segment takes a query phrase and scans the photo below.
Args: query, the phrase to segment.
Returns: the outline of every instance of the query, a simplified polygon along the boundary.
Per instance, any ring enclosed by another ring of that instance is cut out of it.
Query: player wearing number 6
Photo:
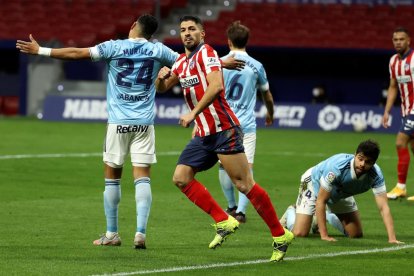
[[[237,59],[243,60],[247,63],[243,70],[238,71],[225,69],[223,71],[226,95],[225,96],[227,101],[239,120],[244,135],[243,139],[243,143],[250,170],[253,174],[253,167],[256,143],[256,119],[255,112],[257,89],[263,97],[267,112],[265,120],[265,126],[271,126],[273,122],[274,104],[272,95],[269,89],[269,85],[264,67],[261,63],[250,56],[246,51],[246,47],[249,37],[249,29],[238,21],[231,23],[227,30],[228,44],[230,49],[230,53],[224,57],[233,56]],[[246,211],[249,201],[245,194],[238,192],[238,204],[236,202],[233,183],[221,164],[219,170],[219,180],[228,204],[227,212],[235,217],[238,221],[242,223],[246,222]]]
[[[296,209],[289,207],[280,221],[291,229],[295,236],[303,237],[308,235],[311,226],[313,214],[316,214],[321,240],[336,241],[336,239],[328,235],[326,224],[326,206],[329,206],[331,218],[327,218],[333,226],[351,238],[359,238],[363,236],[362,226],[358,209],[354,196],[372,189],[374,196],[388,235],[388,242],[397,244],[402,243],[396,239],[392,215],[387,200],[385,181],[380,167],[375,164],[380,152],[378,144],[371,140],[360,142],[354,154],[336,154],[309,169],[302,175],[298,198],[296,204]],[[330,220],[336,218],[337,221]]]
[[[30,34],[30,42],[17,40],[16,47],[23,53],[48,56],[59,59],[89,59],[95,61],[105,60],[108,65],[107,99],[108,123],[104,146],[103,159],[105,166],[105,189],[103,194],[105,215],[107,226],[106,233],[92,243],[96,245],[121,245],[121,240],[118,234],[118,207],[121,197],[121,178],[123,165],[126,157],[130,152],[133,169],[137,218],[137,225],[134,243],[137,249],[145,249],[146,231],[148,218],[152,200],[150,181],[150,165],[156,163],[154,123],[154,104],[155,92],[154,83],[161,66],[171,66],[179,55],[160,43],[153,43],[148,41],[158,28],[158,22],[156,18],[150,15],[142,15],[132,25],[130,29],[128,39],[107,41],[90,48],[67,48],[53,49],[40,47]]]

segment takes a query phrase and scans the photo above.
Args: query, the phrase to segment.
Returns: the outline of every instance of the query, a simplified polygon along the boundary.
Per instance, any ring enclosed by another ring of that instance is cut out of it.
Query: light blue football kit
[[[134,124],[153,125],[155,115],[154,110],[155,104],[155,80],[160,69],[164,66],[172,66],[179,54],[160,43],[152,43],[143,38],[137,39],[111,40],[102,43],[90,48],[91,57],[93,61],[105,60],[108,65],[107,98],[108,116],[108,123],[134,125]]]
[[[226,91],[226,99],[238,118],[244,133],[256,132],[256,119],[255,115],[256,97],[257,90],[263,93],[269,90],[269,86],[265,70],[263,66],[260,62],[249,56],[246,52],[240,51],[232,51],[227,55],[221,59],[225,59],[234,54],[235,54],[235,59],[246,61],[245,67],[241,71],[233,70],[223,69],[223,73]]]
[[[296,213],[314,216],[316,209],[316,204],[317,196],[321,188],[331,193],[327,203],[329,209],[326,213],[326,219],[331,225],[342,233],[346,235],[346,233],[341,222],[335,214],[348,213],[353,212],[358,210],[354,195],[360,194],[372,189],[375,196],[387,193],[383,175],[379,166],[376,163],[370,170],[359,177],[356,176],[354,165],[354,155],[350,154],[341,153],[332,156],[306,171],[301,178],[301,185],[296,204],[296,210],[289,207],[286,213],[286,224],[288,229],[292,230],[295,222]]]
[[[179,54],[160,43],[152,43],[143,38],[136,39],[114,40],[107,41],[90,48],[90,54],[93,61],[106,61],[108,66],[108,76],[106,93],[107,97],[108,124],[104,150],[104,161],[114,167],[122,167],[126,155],[130,152],[132,161],[134,166],[139,166],[156,162],[155,153],[155,135],[153,129],[155,114],[155,80],[160,69],[164,66],[172,66]],[[137,225],[136,232],[145,235],[152,199],[150,177],[141,177],[134,180],[137,218]],[[107,225],[107,233],[118,232],[118,207],[121,197],[120,179],[105,179],[104,206]]]
[[[269,86],[265,70],[263,66],[260,62],[249,56],[247,52],[241,51],[232,51],[221,59],[225,59],[234,54],[234,59],[245,60],[245,66],[241,71],[233,70],[223,69],[223,75],[225,84],[226,98],[227,102],[238,118],[243,132],[245,136],[244,143],[245,150],[249,163],[253,163],[256,139],[256,119],[255,112],[257,89],[262,93],[269,91]],[[232,181],[223,168],[220,167],[219,174],[219,178],[223,191],[228,202],[228,208],[235,208],[237,205],[236,213],[246,213],[246,209],[249,201],[243,193],[239,192],[239,197],[238,204],[236,204],[233,185]],[[247,139],[250,144],[245,144]]]
[[[332,204],[337,202],[342,199],[365,192],[371,189],[375,195],[386,193],[385,181],[381,170],[376,163],[369,171],[358,178],[355,173],[354,166],[354,155],[344,153],[335,155],[321,162],[312,168],[311,177],[315,195],[319,194],[318,193],[321,186],[330,193],[328,204]]]

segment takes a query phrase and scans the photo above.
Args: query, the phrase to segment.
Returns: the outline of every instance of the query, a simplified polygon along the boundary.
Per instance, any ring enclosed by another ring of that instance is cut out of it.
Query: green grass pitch
[[[209,250],[208,245],[214,235],[211,218],[196,207],[173,185],[171,179],[178,156],[190,137],[190,130],[175,126],[156,126],[158,163],[152,168],[152,181],[153,203],[147,233],[147,250],[133,250],[133,242],[136,220],[131,164],[127,162],[122,180],[122,197],[119,213],[119,232],[124,245],[117,247],[94,247],[91,242],[105,231],[102,195],[104,187],[101,154],[106,124],[102,123],[77,123],[47,122],[24,118],[0,119],[0,275],[137,275],[141,273],[188,275],[301,275],[327,275],[335,273],[341,275],[412,275],[414,260],[414,205],[404,200],[390,201],[398,239],[407,243],[405,249],[388,244],[385,230],[371,191],[356,197],[362,217],[365,238],[352,240],[340,236],[330,227],[330,232],[339,239],[336,243],[323,242],[318,236],[296,239],[289,249],[285,261],[281,263],[267,263],[272,253],[270,232],[252,207],[248,207],[247,222],[217,250]],[[382,150],[378,163],[382,168],[388,188],[394,186],[396,179],[395,135],[373,133],[326,132],[274,129],[259,129],[254,172],[255,179],[266,189],[273,201],[279,216],[296,200],[300,176],[306,169],[332,154],[343,152],[352,153],[362,139],[373,138],[379,142]],[[209,190],[222,206],[227,207],[218,182],[218,172],[216,167],[207,172],[200,173],[197,177]],[[411,166],[408,182],[408,194],[414,195],[414,174]]]

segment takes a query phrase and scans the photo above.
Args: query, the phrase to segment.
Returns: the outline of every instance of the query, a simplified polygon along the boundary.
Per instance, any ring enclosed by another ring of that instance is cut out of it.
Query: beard
[[[187,44],[189,45],[184,45],[185,48],[191,52],[195,50],[197,47],[197,45],[193,44]]]

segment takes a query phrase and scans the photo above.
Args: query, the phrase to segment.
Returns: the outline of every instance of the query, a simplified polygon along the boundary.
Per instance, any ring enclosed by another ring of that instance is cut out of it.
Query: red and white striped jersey
[[[221,71],[221,62],[215,50],[210,46],[206,44],[200,44],[191,54],[188,59],[184,53],[179,56],[172,68],[172,72],[178,77],[184,94],[184,98],[189,109],[192,110],[203,97],[208,86],[207,76],[210,72],[217,71]],[[198,126],[197,135],[202,137],[220,132],[240,124],[236,116],[229,106],[225,98],[225,90],[215,100],[196,117],[195,122]]]
[[[414,51],[410,50],[407,54],[400,58],[398,54],[393,55],[390,60],[389,66],[390,76],[391,79],[395,79],[397,81],[400,93],[401,100],[401,104],[402,116],[405,116],[411,113],[414,114],[414,58],[413,59]]]

